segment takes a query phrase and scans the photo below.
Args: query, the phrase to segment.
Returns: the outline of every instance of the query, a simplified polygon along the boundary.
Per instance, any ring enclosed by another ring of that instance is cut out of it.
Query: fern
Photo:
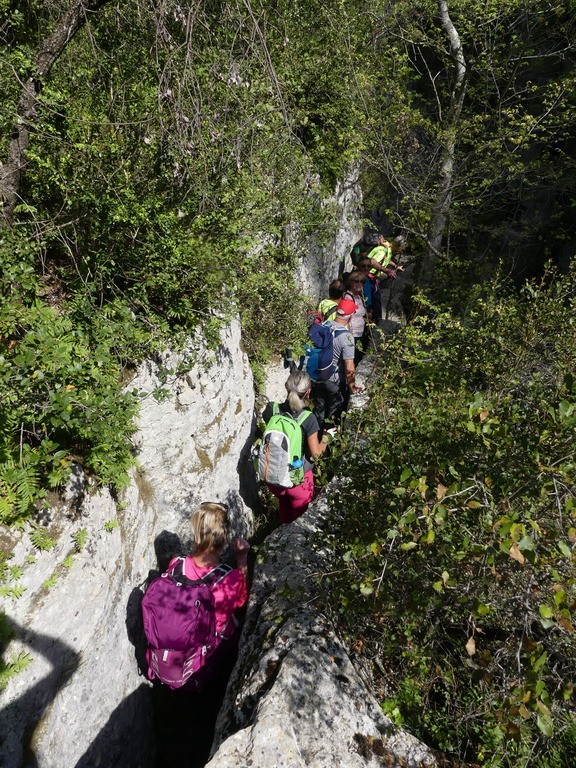
[[[21,578],[24,572],[24,570],[22,566],[15,565],[8,568],[10,579],[17,580]]]
[[[59,577],[57,573],[53,573],[50,577],[43,582],[41,586],[41,589],[51,589],[58,581]]]
[[[72,535],[72,539],[74,542],[77,552],[81,552],[86,544],[88,537],[88,531],[86,528],[82,528],[75,531]]]
[[[41,551],[48,551],[57,545],[57,540],[49,536],[46,531],[38,526],[36,526],[29,534],[32,545]]]
[[[27,652],[20,652],[7,663],[0,659],[0,690],[4,689],[10,679],[24,670],[29,666],[32,661],[32,657]]]
[[[0,596],[5,597],[17,599],[21,597],[24,593],[26,591],[26,587],[22,585],[16,585],[10,586],[2,585],[0,588]]]
[[[37,468],[25,462],[20,466],[14,459],[9,459],[0,464],[0,523],[10,524],[19,519],[28,516],[33,508],[35,503],[45,495],[40,485],[40,476]]]

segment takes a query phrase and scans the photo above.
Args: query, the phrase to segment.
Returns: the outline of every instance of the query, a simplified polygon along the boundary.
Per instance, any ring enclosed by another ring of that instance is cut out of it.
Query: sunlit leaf
[[[541,604],[539,607],[539,611],[540,615],[544,618],[550,618],[554,616],[554,612],[551,607],[545,604]]]
[[[526,535],[518,542],[518,548],[522,551],[533,551],[535,546],[533,540],[530,536]]]
[[[515,543],[510,547],[509,552],[510,556],[520,564],[525,564],[525,558],[521,551],[516,543]]]
[[[545,736],[549,737],[553,737],[553,726],[552,722],[548,718],[538,715],[537,718],[537,725],[539,729]]]
[[[572,556],[572,551],[565,541],[561,540],[557,542],[557,546],[560,551],[564,556],[568,558]]]

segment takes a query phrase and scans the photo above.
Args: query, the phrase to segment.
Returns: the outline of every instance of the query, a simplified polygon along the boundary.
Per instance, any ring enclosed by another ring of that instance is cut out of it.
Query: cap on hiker
[[[341,299],[337,306],[337,312],[338,316],[343,317],[351,316],[355,312],[357,308],[356,303],[350,299]]]

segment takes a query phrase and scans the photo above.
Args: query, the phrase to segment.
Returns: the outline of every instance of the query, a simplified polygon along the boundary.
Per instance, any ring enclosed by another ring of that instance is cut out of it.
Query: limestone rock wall
[[[320,298],[327,297],[327,290],[329,282],[345,269],[349,270],[351,266],[349,252],[352,245],[362,234],[363,230],[360,221],[362,214],[362,194],[357,178],[357,170],[352,168],[347,178],[337,184],[333,198],[325,203],[332,206],[334,210],[335,232],[326,245],[319,245],[317,236],[306,245],[306,257],[300,262],[297,272],[297,278],[302,288],[303,293],[308,294],[315,305]]]
[[[230,505],[236,535],[250,533],[251,513],[244,500],[251,503],[254,490],[242,471],[252,429],[254,402],[252,374],[240,344],[240,329],[237,322],[224,332],[221,346],[213,353],[198,351],[198,361],[187,374],[160,381],[158,367],[178,369],[179,357],[168,354],[160,361],[143,365],[129,386],[145,391],[135,443],[139,467],[119,506],[107,491],[91,492],[79,471],[73,477],[68,490],[69,503],[46,511],[44,531],[57,542],[50,551],[40,551],[31,544],[30,531],[1,531],[4,547],[14,552],[8,566],[22,568],[22,574],[8,585],[24,593],[19,597],[4,596],[2,605],[15,631],[15,637],[2,656],[7,660],[27,653],[32,661],[25,671],[13,677],[0,696],[0,764],[4,768],[88,768],[95,766],[126,768],[149,768],[155,755],[150,724],[148,687],[138,676],[125,625],[126,606],[132,590],[155,565],[154,540],[164,530],[187,539],[189,511],[201,500],[224,500]],[[73,538],[79,531],[84,542],[78,548]],[[167,392],[163,400],[155,398],[161,388]]]

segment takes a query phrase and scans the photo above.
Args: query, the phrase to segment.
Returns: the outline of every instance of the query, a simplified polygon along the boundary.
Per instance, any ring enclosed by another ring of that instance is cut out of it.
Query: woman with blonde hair
[[[282,524],[290,523],[304,513],[313,498],[314,488],[313,460],[319,457],[326,448],[328,437],[319,439],[319,425],[316,416],[308,409],[306,400],[310,397],[312,382],[309,375],[305,371],[294,370],[286,381],[287,399],[282,403],[278,404],[269,402],[261,416],[267,425],[277,408],[279,413],[289,414],[292,418],[299,421],[303,434],[303,440],[304,452],[302,458],[304,473],[302,482],[289,488],[284,488],[267,483],[267,487],[279,500],[279,517]]]
[[[194,542],[192,554],[185,558],[183,569],[186,577],[192,580],[200,579],[221,563],[221,554],[228,542],[229,532],[228,507],[220,502],[203,502],[193,513],[190,520]],[[235,612],[244,607],[248,597],[247,586],[247,561],[249,544],[244,538],[235,538],[232,543],[236,558],[237,567],[229,572],[223,579],[212,587],[213,594],[217,634],[226,636],[231,633],[235,625]]]
[[[241,612],[248,599],[247,575],[249,543],[244,538],[235,538],[232,542],[237,568],[224,567],[221,572],[225,575],[211,580],[217,644],[204,668],[210,675],[200,681],[195,677],[182,687],[174,690],[156,680],[153,691],[154,711],[157,741],[157,757],[155,768],[171,768],[176,765],[186,768],[200,768],[208,761],[217,715],[221,707],[227,684],[237,653]],[[182,576],[193,582],[203,579],[221,565],[221,555],[229,540],[228,506],[219,502],[203,502],[193,513],[190,520],[194,542],[191,554],[183,558],[173,557],[166,572],[170,573],[181,566]]]

